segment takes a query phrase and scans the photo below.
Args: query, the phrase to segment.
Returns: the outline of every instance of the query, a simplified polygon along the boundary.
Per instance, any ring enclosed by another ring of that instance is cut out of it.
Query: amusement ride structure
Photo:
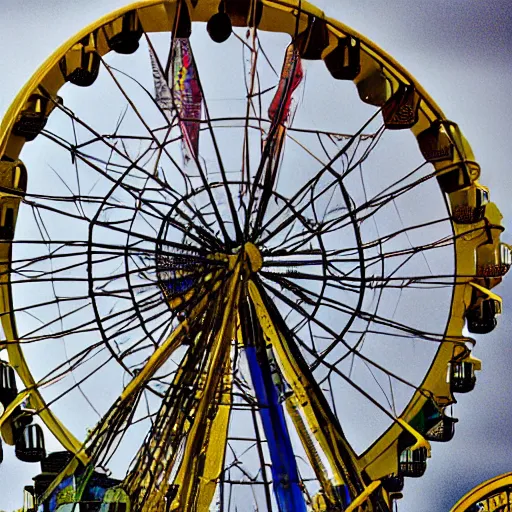
[[[480,179],[480,168],[461,130],[404,68],[367,38],[301,0],[146,0],[124,7],[82,30],[46,61],[17,96],[0,127],[0,313],[4,333],[0,371],[0,430],[4,448],[26,463],[40,463],[25,488],[24,511],[175,511],[384,512],[393,510],[407,478],[423,476],[433,443],[452,439],[457,421],[451,414],[457,394],[472,391],[481,362],[472,356],[473,334],[488,334],[496,325],[503,303],[493,290],[512,264],[510,247],[501,241],[501,214]]]
[[[477,486],[460,499],[450,512],[512,512],[512,473],[507,473],[490,479]]]

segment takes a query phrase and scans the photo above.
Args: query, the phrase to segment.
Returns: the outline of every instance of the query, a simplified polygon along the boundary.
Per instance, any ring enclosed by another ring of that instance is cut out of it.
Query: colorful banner
[[[183,138],[183,153],[185,161],[198,158],[200,122],[202,113],[202,103],[203,99],[196,68],[191,51],[189,39],[185,38],[175,38],[174,43],[174,54],[168,77],[165,77],[154,53],[150,47],[150,55],[155,86],[155,94],[157,103],[170,121],[174,113],[178,114],[179,123]]]
[[[278,88],[269,108],[268,115],[273,124],[285,124],[289,119],[293,92],[297,89],[303,79],[304,75],[301,59],[299,53],[293,44],[290,44],[287,49],[279,83]]]

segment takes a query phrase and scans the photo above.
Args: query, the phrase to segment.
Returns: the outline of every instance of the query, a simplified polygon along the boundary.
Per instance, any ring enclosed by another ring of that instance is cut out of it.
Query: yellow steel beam
[[[328,461],[334,476],[336,485],[346,484],[349,488],[353,497],[359,493],[352,482],[346,482],[343,474],[348,474],[350,470],[346,467],[338,447],[341,443],[349,454],[353,464],[357,469],[357,458],[345,439],[330,422],[324,420],[327,415],[308,385],[305,378],[301,373],[289,349],[286,339],[275,327],[255,283],[251,280],[248,284],[249,293],[255,307],[259,322],[266,337],[271,343],[276,355],[279,366],[286,380],[292,389],[303,411],[311,432],[318,442]]]
[[[195,500],[196,480],[200,474],[196,463],[202,450],[205,440],[203,436],[208,414],[215,401],[215,395],[222,380],[223,373],[221,369],[225,368],[234,334],[241,286],[240,280],[243,258],[239,253],[227,291],[225,308],[221,326],[213,345],[209,368],[203,392],[192,427],[189,433],[180,467],[183,479],[177,495],[171,506],[171,510],[181,511],[185,512],[194,509]],[[225,446],[215,454],[222,460]],[[210,494],[203,494],[203,498]]]

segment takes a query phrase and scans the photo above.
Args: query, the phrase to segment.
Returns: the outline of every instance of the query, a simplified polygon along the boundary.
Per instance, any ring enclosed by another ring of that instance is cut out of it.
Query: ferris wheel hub
[[[262,268],[263,264],[263,259],[260,250],[251,242],[247,242],[242,246],[235,249],[234,253],[228,256],[229,264],[229,269],[232,270],[235,266],[241,255],[244,260],[247,272],[249,274],[257,272]]]
[[[252,272],[256,272],[261,269],[263,265],[263,261],[260,250],[251,242],[247,242],[244,246],[244,252],[247,257],[248,263]]]

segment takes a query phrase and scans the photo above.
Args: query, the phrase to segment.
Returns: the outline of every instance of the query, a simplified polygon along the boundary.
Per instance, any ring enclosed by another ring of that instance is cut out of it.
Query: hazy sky
[[[352,0],[323,0],[316,3],[325,11],[368,36],[391,54],[421,82],[450,118],[459,124],[469,140],[482,167],[482,183],[490,187],[492,200],[498,204],[506,219],[512,219],[511,134],[512,104],[509,91],[512,80],[512,15],[508,0],[485,2],[478,0],[424,1],[412,0]],[[475,391],[467,395],[460,395],[453,414],[460,419],[453,442],[435,445],[425,477],[415,481],[408,479],[399,511],[404,512],[445,512],[470,488],[489,477],[511,470],[512,423],[510,398],[512,394],[512,308],[512,287],[506,282],[496,290],[503,296],[505,313],[495,331],[479,340],[474,352],[483,362]],[[124,4],[123,0],[44,0],[0,0],[0,67],[2,74],[0,89],[0,115],[4,112],[19,89],[41,62],[59,45],[85,25],[107,12]],[[21,496],[12,494],[11,481],[23,478],[28,484],[36,466],[16,465],[7,453],[6,460],[0,467],[0,507],[8,510],[19,505]],[[503,239],[511,243],[512,237],[506,232]]]

